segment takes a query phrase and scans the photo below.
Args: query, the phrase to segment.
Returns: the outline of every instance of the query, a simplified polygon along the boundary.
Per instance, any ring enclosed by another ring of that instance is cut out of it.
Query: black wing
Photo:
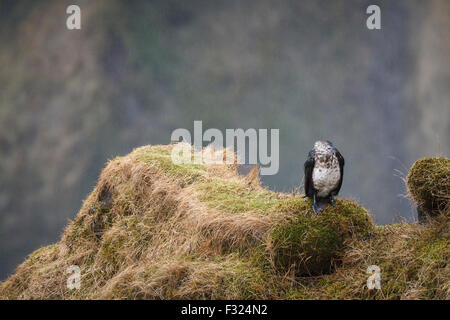
[[[312,198],[314,194],[312,175],[315,161],[314,160],[314,152],[312,149],[308,154],[307,160],[305,161],[304,166],[304,183],[305,195]]]
[[[335,149],[335,154],[338,160],[340,171],[340,177],[339,182],[337,187],[332,191],[333,195],[337,195],[339,192],[341,188],[343,180],[344,170],[345,161],[343,157],[337,149]]]

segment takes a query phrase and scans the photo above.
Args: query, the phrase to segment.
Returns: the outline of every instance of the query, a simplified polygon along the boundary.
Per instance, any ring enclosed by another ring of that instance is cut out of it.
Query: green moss
[[[449,238],[443,238],[431,243],[425,244],[419,248],[417,254],[417,258],[422,259],[423,263],[428,265],[439,264],[444,268],[447,262],[447,261],[443,260],[448,254],[450,249],[450,243]]]
[[[236,261],[226,263],[224,268],[218,269],[217,287],[217,291],[212,293],[212,299],[220,299],[220,297],[226,296],[233,297],[233,299],[257,299],[265,294],[269,294],[269,292],[263,292],[269,287],[265,284],[268,280],[268,275],[248,262],[236,260]]]
[[[308,214],[313,215],[312,208],[312,202],[308,198],[301,196],[296,196],[287,199],[283,199],[278,202],[276,206],[277,211],[289,213],[300,214]]]
[[[294,287],[289,287],[281,293],[281,299],[286,300],[304,300],[311,299],[309,287],[300,286],[296,286]]]
[[[312,204],[310,200],[300,195],[295,196],[281,197],[276,193],[266,189],[253,187],[242,182],[226,180],[216,180],[205,182],[196,185],[199,200],[203,201],[211,208],[215,208],[227,213],[240,213],[252,211],[264,214],[276,212],[293,213],[312,214]]]
[[[337,279],[330,277],[323,277],[318,283],[318,285],[323,288],[327,295],[333,299],[345,299],[343,298],[350,296],[348,283],[344,282],[346,281],[342,279]]]
[[[411,168],[407,177],[407,184],[409,192],[413,200],[423,209],[432,214],[444,211],[449,215],[450,213],[450,159],[444,158],[424,158],[415,162]]]
[[[355,237],[362,237],[374,230],[368,214],[363,208],[352,202],[343,200],[339,200],[334,207],[329,206],[317,216],[312,216],[310,212],[302,212],[290,221],[277,227],[272,231],[271,236],[272,247],[274,252],[274,262],[277,269],[284,270],[294,270],[297,275],[311,275],[332,272],[333,262],[341,256],[346,240]]]
[[[173,163],[171,156],[171,149],[165,148],[161,146],[150,146],[144,147],[135,150],[136,159],[145,163],[151,166],[155,166],[161,169],[167,176],[177,178],[181,178],[192,182],[202,176],[206,169],[203,165],[199,164],[189,163],[191,164],[177,164]]]
[[[203,183],[196,186],[199,196],[199,200],[207,203],[208,207],[217,209],[229,213],[239,213],[251,211],[255,212],[264,213],[273,212],[278,201],[277,197],[274,193],[264,189],[255,190],[250,186],[238,182],[222,180],[217,180],[209,182]]]

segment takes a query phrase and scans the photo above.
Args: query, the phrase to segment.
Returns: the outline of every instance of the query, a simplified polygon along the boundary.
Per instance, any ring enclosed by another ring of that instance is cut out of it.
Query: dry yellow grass
[[[70,222],[58,243],[35,251],[20,265],[12,276],[0,285],[0,298],[5,299],[292,299],[441,298],[448,299],[450,295],[448,257],[449,228],[447,219],[436,225],[422,226],[407,223],[384,227],[375,226],[366,210],[353,201],[338,199],[335,207],[329,207],[316,217],[312,212],[310,200],[300,195],[273,192],[260,185],[256,166],[246,178],[237,174],[236,165],[207,165],[191,164],[175,165],[169,156],[174,145],[140,147],[128,155],[111,160],[102,172],[96,187],[84,202],[74,221]],[[366,268],[372,264],[378,264],[382,270],[382,290],[372,291],[366,288]],[[81,289],[67,289],[67,267],[77,265],[81,270]]]

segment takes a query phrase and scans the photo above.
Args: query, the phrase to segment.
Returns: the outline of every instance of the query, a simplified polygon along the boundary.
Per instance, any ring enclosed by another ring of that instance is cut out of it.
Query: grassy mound
[[[335,207],[330,207],[322,214],[315,216],[309,211],[311,205],[309,201],[301,203],[296,212],[301,214],[296,214],[289,223],[282,224],[274,229],[271,234],[274,262],[277,270],[285,270],[290,267],[299,275],[314,275],[332,272],[334,262],[339,260],[346,241],[351,238],[362,238],[370,233],[373,229],[372,223],[366,210],[354,203],[343,200],[338,200]],[[298,199],[291,202],[298,203]]]
[[[419,208],[419,211],[431,216],[435,216],[441,212],[450,217],[450,159],[444,158],[424,158],[415,162],[411,168],[407,178],[407,184],[410,197],[415,201]]]
[[[238,175],[235,165],[222,165],[174,164],[171,160],[172,145],[139,147],[129,155],[112,160],[102,172],[97,185],[85,201],[74,221],[70,222],[58,243],[35,251],[20,265],[12,276],[0,285],[0,299],[261,299],[384,298],[450,298],[449,273],[448,222],[426,227],[406,224],[386,227],[375,227],[366,210],[353,201],[338,199],[335,207],[328,207],[319,215],[313,214],[310,200],[300,195],[273,192],[261,186],[256,176],[245,177]],[[382,290],[372,291],[366,288],[366,268],[373,263],[382,267]],[[81,271],[81,289],[68,289],[67,280],[70,275],[66,270],[73,265],[79,266]]]

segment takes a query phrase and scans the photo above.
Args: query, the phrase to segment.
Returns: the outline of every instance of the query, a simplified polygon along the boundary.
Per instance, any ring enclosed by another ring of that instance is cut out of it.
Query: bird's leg
[[[332,193],[330,196],[330,202],[332,206],[336,206],[335,205],[334,195]]]
[[[318,214],[320,211],[317,205],[316,194],[317,193],[314,193],[313,198],[313,205],[312,207],[315,214]]]

